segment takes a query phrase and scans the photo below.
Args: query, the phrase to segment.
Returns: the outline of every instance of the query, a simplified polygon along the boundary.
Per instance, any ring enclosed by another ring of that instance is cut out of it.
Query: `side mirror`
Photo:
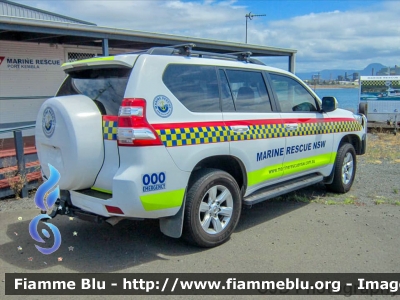
[[[326,112],[330,112],[336,110],[338,106],[338,103],[335,97],[323,97],[322,100],[322,111]]]

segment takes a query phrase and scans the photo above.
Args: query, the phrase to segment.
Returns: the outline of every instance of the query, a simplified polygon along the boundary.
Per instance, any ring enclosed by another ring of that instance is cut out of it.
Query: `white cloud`
[[[274,45],[298,49],[298,68],[304,70],[319,70],[329,68],[362,68],[372,62],[379,62],[392,65],[398,62],[400,50],[400,29],[397,25],[400,8],[396,3],[388,2],[369,10],[365,10],[341,12],[337,11],[329,13],[312,14],[275,22],[271,22],[266,30],[258,35],[259,40],[271,40]]]
[[[365,1],[366,7],[362,9],[347,11],[336,11],[321,13],[313,13],[284,20],[267,22],[268,18],[260,18],[249,21],[248,35],[249,43],[278,47],[297,49],[297,71],[313,71],[331,68],[362,68],[373,61],[391,65],[399,63],[400,43],[400,26],[398,26],[398,17],[400,13],[400,6],[397,1],[390,1],[368,8]],[[206,0],[202,2],[175,1],[65,1],[61,0],[56,2],[51,1],[39,2],[38,7],[44,9],[95,23],[100,26],[166,33],[239,42],[245,42],[245,15],[248,11],[246,7],[238,5],[237,1],[226,1]],[[28,5],[32,5],[32,1],[24,1]]]

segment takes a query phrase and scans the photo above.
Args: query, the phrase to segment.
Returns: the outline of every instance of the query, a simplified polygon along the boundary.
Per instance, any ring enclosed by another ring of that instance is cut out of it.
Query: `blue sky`
[[[245,42],[245,16],[248,12],[267,15],[263,17],[255,18],[248,23],[248,44],[257,44],[275,47],[297,49],[297,72],[319,71],[325,69],[362,69],[370,63],[378,62],[388,66],[400,65],[400,1],[352,0],[331,1],[319,0],[267,0],[261,1],[209,0],[198,1],[188,0],[175,0],[165,1],[149,0],[145,1],[135,0],[13,0],[20,3],[91,22],[101,26],[165,33],[237,42]],[[287,68],[287,61],[275,60],[270,62],[278,67]]]

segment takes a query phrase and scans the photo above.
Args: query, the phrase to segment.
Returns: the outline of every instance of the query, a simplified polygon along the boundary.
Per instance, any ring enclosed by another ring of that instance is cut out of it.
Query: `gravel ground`
[[[357,169],[355,181],[350,191],[345,194],[336,194],[328,192],[323,184],[317,184],[272,200],[275,201],[313,202],[332,205],[339,204],[370,205],[385,204],[400,205],[400,157],[395,156],[400,152],[399,146],[395,143],[400,140],[400,136],[397,136],[394,145],[397,149],[377,149],[382,152],[380,159],[376,159],[377,155],[372,156],[368,154],[369,149],[367,149],[367,155],[357,156]],[[6,211],[24,209],[36,209],[33,201],[34,191],[32,191],[29,198],[19,199],[11,198],[0,200],[0,211]],[[372,146],[371,152],[377,152],[376,147],[383,147],[375,144],[382,136],[382,134],[368,134],[368,147]],[[384,151],[390,151],[392,155],[389,158],[385,155]]]

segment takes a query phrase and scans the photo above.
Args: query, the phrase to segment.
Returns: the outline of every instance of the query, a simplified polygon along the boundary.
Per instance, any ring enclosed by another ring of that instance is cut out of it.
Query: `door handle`
[[[294,123],[290,124],[286,124],[285,126],[287,130],[291,130],[292,131],[297,130],[298,126],[298,124]]]
[[[231,126],[231,130],[232,130],[236,133],[244,133],[248,131],[249,131],[249,127],[244,125],[238,125],[234,126]]]

